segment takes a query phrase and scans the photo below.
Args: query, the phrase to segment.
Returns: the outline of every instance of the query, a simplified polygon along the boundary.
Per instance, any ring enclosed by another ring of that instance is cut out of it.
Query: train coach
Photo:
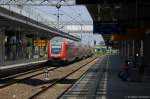
[[[54,63],[52,64],[66,63],[77,60],[78,59],[80,59],[91,56],[92,55],[92,51],[91,48],[87,47],[88,46],[84,46],[79,42],[77,42],[69,40],[59,37],[56,37],[54,38],[48,42],[48,63]]]

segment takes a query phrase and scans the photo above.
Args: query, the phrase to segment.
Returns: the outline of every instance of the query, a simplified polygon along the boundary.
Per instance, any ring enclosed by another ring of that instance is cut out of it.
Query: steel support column
[[[144,60],[146,65],[150,65],[150,34],[146,34],[148,35],[145,35],[143,46],[143,50]]]
[[[0,64],[4,62],[5,54],[5,33],[4,29],[0,29]]]
[[[133,41],[131,40],[129,40],[129,57],[131,58],[133,55]]]

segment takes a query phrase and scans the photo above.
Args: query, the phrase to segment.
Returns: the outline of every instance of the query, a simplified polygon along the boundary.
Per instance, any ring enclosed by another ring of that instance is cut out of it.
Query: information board
[[[93,24],[93,33],[104,34],[122,34],[126,33],[126,29],[119,24],[117,23],[105,23],[98,21],[94,21]]]
[[[48,41],[46,40],[34,40],[33,43],[34,46],[37,46],[42,47],[47,46]]]

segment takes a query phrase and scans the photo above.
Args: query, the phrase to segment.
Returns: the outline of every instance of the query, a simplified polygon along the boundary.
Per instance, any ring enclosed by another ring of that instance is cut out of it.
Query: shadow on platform
[[[122,63],[123,63],[123,59],[119,56],[111,55],[109,61],[109,69],[108,76],[107,93],[107,99],[150,99],[150,75],[146,75],[146,72],[144,75],[142,78],[143,78],[141,82],[123,82],[118,76],[119,69]]]

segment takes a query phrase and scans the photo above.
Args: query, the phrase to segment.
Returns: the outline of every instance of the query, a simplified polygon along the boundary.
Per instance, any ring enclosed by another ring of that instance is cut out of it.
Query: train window
[[[61,52],[61,45],[52,45],[51,48],[51,53],[54,54],[60,54]]]

